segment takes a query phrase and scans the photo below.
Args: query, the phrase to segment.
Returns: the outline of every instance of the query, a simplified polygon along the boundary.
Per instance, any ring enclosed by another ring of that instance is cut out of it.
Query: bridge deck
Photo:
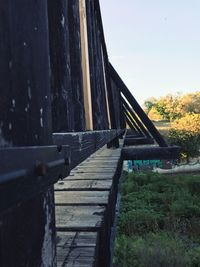
[[[77,266],[81,267],[104,266],[108,266],[110,261],[110,236],[114,218],[118,179],[121,173],[122,162],[121,155],[122,146],[117,149],[110,149],[104,148],[96,152],[76,168],[72,170],[70,175],[62,181],[58,182],[55,186],[56,219],[57,237],[57,267],[66,267]]]

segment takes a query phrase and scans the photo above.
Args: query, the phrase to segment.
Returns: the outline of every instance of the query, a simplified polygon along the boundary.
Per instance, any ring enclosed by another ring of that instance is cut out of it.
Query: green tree
[[[152,108],[156,105],[157,101],[157,99],[153,97],[150,97],[152,98],[148,98],[144,103],[144,105],[147,115],[148,115]]]

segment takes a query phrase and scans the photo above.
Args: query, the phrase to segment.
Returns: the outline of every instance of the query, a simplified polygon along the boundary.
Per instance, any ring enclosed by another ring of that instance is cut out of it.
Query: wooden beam
[[[114,79],[110,79],[111,88],[113,100],[114,106],[114,113],[116,122],[116,126],[117,128],[121,128],[120,121],[121,104],[121,97],[119,89],[116,85],[114,81],[112,80]]]
[[[123,132],[123,130],[105,130],[103,131],[82,132],[72,133],[54,133],[53,136],[53,140],[55,145],[69,145],[71,149],[71,157],[70,168],[72,169],[100,148],[107,144],[108,144],[112,141],[115,142],[116,138],[118,138]]]
[[[169,147],[159,147],[150,146],[146,147],[137,147],[123,148],[122,153],[123,160],[140,160],[159,159],[175,159],[179,158],[180,151],[180,147],[175,146]]]
[[[121,99],[123,105],[127,110],[133,118],[134,119],[138,126],[141,130],[146,136],[146,137],[151,138],[151,136],[144,126],[143,124],[137,116],[133,110],[124,99],[122,96]]]
[[[134,127],[137,131],[139,133],[142,135],[144,135],[136,122],[131,116],[131,115],[126,108],[124,108],[124,112],[126,116],[133,125]]]
[[[82,55],[82,62],[83,80],[83,84],[84,102],[85,114],[86,130],[93,130],[93,125],[92,104],[91,92],[90,79],[90,75],[89,58],[88,41],[87,24],[86,11],[85,0],[79,0],[80,20],[81,45]]]
[[[112,129],[111,118],[109,103],[108,98],[108,87],[109,85],[107,83],[106,76],[106,72],[104,58],[102,46],[101,47],[102,58],[103,66],[103,74],[104,78],[105,90],[106,104],[107,108],[108,118],[109,129]]]
[[[131,129],[135,131],[136,131],[134,128],[134,127],[127,117],[126,116],[125,114],[126,126],[127,129],[127,126]]]
[[[131,138],[140,137],[144,137],[142,136],[136,132],[136,131],[131,129],[127,129],[126,132],[126,138]]]
[[[135,137],[137,138],[125,138],[124,145],[127,146],[139,145],[150,144],[154,144],[154,140],[151,138],[139,137]]]
[[[140,106],[129,90],[116,71],[110,63],[110,73],[115,82],[120,89],[122,93],[127,100],[130,104],[133,109],[141,120],[145,126],[149,131],[157,143],[162,147],[167,147],[167,144],[152,122]]]

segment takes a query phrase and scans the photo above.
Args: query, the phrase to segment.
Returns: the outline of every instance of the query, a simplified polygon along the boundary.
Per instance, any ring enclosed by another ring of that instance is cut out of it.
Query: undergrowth
[[[136,174],[132,173],[124,173],[122,179],[120,188],[121,194],[121,210],[118,222],[118,232],[115,244],[115,249],[114,266],[119,267],[200,267],[200,175],[186,175],[166,176],[149,172],[150,173],[140,173]]]

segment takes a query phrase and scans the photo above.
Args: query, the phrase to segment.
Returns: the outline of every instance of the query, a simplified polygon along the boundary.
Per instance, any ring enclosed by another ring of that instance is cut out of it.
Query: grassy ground
[[[186,175],[166,176],[150,173],[133,174],[124,174],[121,185],[121,193],[122,197],[121,212],[118,224],[118,233],[115,246],[115,266],[122,267],[200,267],[200,261],[200,175]]]

